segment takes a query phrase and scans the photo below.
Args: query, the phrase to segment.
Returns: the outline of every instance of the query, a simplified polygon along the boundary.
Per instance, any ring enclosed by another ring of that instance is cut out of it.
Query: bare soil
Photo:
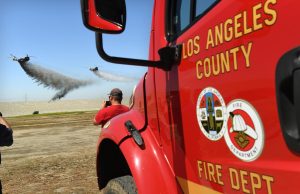
[[[6,118],[11,124],[14,131],[14,146],[1,148],[2,160],[0,167],[0,177],[3,187],[3,193],[71,193],[100,193],[98,189],[95,165],[96,159],[96,146],[98,137],[100,133],[100,128],[92,125],[92,119],[96,111],[90,112],[57,113],[53,114],[23,116]]]

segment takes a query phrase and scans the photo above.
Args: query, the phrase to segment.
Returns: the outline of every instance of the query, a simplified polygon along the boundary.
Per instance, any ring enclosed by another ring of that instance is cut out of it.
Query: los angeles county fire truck
[[[113,63],[148,66],[148,71],[138,84],[134,92],[131,110],[112,119],[103,127],[98,144],[97,163],[98,186],[106,192],[122,192],[147,194],[172,193],[218,194],[222,193],[285,194],[299,194],[300,168],[300,27],[298,23],[300,0],[253,0],[249,1],[227,0],[155,0],[150,35],[149,60],[141,60],[111,56],[103,49],[102,33],[121,33],[126,27],[126,11],[125,0],[81,0],[83,20],[86,27],[96,32],[97,51],[102,58]]]

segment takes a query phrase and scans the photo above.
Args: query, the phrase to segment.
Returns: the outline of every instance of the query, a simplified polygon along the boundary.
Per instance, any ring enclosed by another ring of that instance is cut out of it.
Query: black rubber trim
[[[280,120],[281,127],[284,139],[289,149],[294,153],[298,155],[300,154],[300,46],[289,51],[281,57],[277,65],[276,74],[276,94],[278,107],[278,111]]]

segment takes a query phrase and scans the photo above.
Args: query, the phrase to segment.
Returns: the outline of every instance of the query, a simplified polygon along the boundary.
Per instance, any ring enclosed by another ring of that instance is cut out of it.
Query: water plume
[[[59,91],[52,97],[50,101],[53,101],[58,100],[64,97],[71,91],[87,85],[92,84],[92,81],[86,80],[80,80],[69,77],[62,74],[45,68],[35,64],[32,64],[32,63],[28,61],[30,60],[29,56],[26,57],[17,59],[18,58],[14,57],[13,60],[18,61],[22,68],[26,73],[29,76],[37,83],[40,85],[42,85],[47,88],[51,88]]]
[[[90,68],[91,71],[98,77],[108,81],[112,81],[127,82],[132,82],[137,80],[138,79],[134,78],[123,76],[113,74],[99,70],[96,66],[95,68]]]

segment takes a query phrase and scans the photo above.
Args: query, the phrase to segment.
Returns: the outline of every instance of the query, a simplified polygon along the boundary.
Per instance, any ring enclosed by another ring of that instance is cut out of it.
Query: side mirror
[[[103,40],[102,33],[109,33],[114,34],[123,32],[125,28],[126,20],[126,9],[125,0],[81,0],[81,7],[83,22],[86,27],[91,30],[95,32],[96,36],[96,45],[99,56],[100,56],[105,60],[112,63],[142,66],[153,67],[161,69],[165,71],[170,71],[172,67],[179,64],[181,60],[181,55],[182,45],[167,46],[160,49],[158,52],[160,56],[160,61],[154,61],[138,59],[127,58],[111,56],[106,53],[103,47]]]
[[[123,32],[125,28],[126,22],[126,9],[125,0],[81,0],[81,5],[82,17],[84,25],[89,29],[96,32],[105,33],[110,33],[114,34]]]

